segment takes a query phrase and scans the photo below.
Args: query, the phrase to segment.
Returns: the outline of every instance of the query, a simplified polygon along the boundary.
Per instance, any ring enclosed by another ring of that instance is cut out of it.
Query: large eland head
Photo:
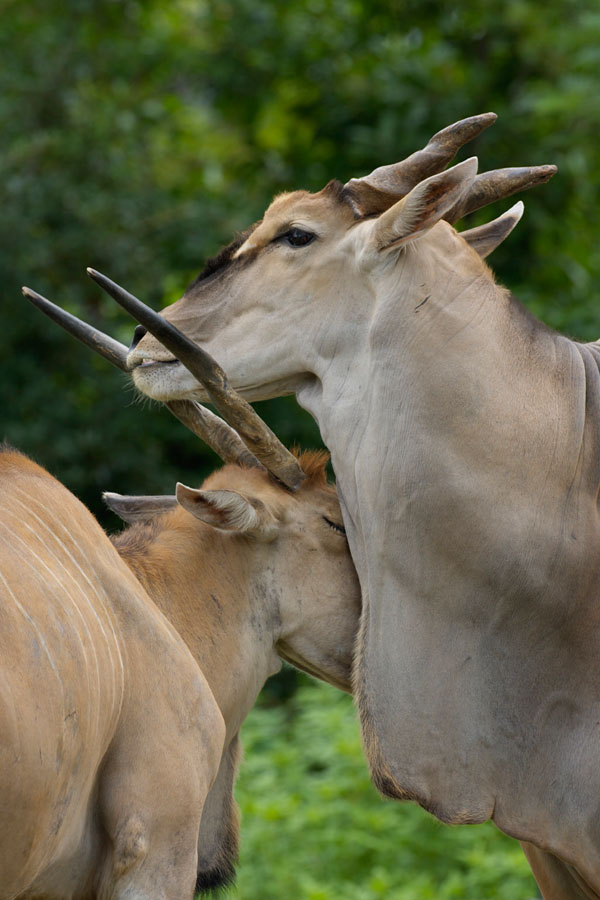
[[[277,196],[260,220],[210,262],[175,304],[164,309],[161,317],[222,363],[235,389],[247,399],[258,400],[311,388],[333,356],[367,326],[375,303],[384,293],[397,298],[399,286],[413,283],[437,256],[460,258],[473,269],[510,233],[523,212],[522,202],[489,224],[458,233],[449,225],[466,214],[517,191],[548,180],[555,171],[554,166],[502,169],[478,175],[475,157],[445,171],[458,149],[494,122],[495,114],[489,113],[460,121],[436,134],[425,147],[402,162],[378,168],[368,176],[342,184],[334,180],[317,193],[298,191]],[[146,321],[135,333],[127,360],[135,385],[146,395],[162,401],[207,398],[201,375]],[[414,267],[414,255],[419,254],[420,267]]]

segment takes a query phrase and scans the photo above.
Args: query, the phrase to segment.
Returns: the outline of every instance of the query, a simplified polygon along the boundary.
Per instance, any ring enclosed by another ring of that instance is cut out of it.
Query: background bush
[[[581,0],[550,0],[543,7],[523,0],[450,4],[437,0],[289,0],[47,0],[43,3],[0,0],[0,93],[2,217],[0,264],[1,436],[20,447],[56,474],[112,528],[117,524],[98,507],[100,491],[171,492],[176,479],[198,484],[216,459],[160,407],[136,404],[126,379],[57,330],[19,296],[26,283],[128,343],[134,324],[85,277],[85,266],[94,265],[158,308],[177,298],[208,256],[259,216],[275,191],[298,187],[320,189],[332,176],[345,180],[408,155],[438,129],[459,118],[493,108],[501,119],[461,155],[479,154],[481,167],[554,162],[560,175],[527,196],[525,220],[492,258],[498,277],[547,323],[586,340],[600,337],[600,308],[595,298],[600,262],[596,222],[600,181],[600,7]],[[441,830],[417,811],[374,800],[363,821],[374,823],[358,839],[354,829],[369,793],[358,748],[350,777],[350,756],[326,750],[332,738],[320,741],[328,772],[303,777],[298,731],[293,741],[282,739],[280,754],[299,754],[297,791],[316,790],[314,806],[297,810],[243,866],[243,896],[250,896],[252,877],[262,897],[297,896],[292,881],[309,897],[434,896],[519,897],[508,873],[522,871],[511,849],[505,865],[501,839],[481,829]],[[253,721],[246,772],[262,770],[274,810],[284,777],[259,736],[283,721],[290,736],[306,712],[324,729],[333,715],[357,738],[345,699],[303,687],[301,708],[297,697],[278,710],[259,711]],[[290,399],[259,404],[259,410],[285,441],[318,445],[314,423]],[[246,846],[260,845],[264,819],[247,780]],[[291,880],[269,894],[273,866],[265,853],[279,845],[279,871],[287,871]],[[313,840],[315,853],[330,861],[312,883],[307,860]],[[318,796],[326,778],[347,787],[336,801]],[[510,201],[475,215],[473,225],[506,209]],[[295,682],[288,678],[272,692],[290,698]],[[389,838],[369,838],[389,818]],[[414,830],[420,850],[407,850],[406,837]],[[467,886],[480,870],[490,882]]]

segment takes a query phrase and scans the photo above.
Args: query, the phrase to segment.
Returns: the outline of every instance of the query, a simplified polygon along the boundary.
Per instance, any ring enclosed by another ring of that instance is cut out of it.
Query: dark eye
[[[280,239],[292,247],[301,247],[306,246],[314,240],[316,236],[314,233],[303,230],[299,228],[291,228],[289,231],[282,235]]]
[[[328,524],[328,526],[338,533],[345,536],[346,534],[345,528],[341,525],[337,523],[325,516],[323,516],[324,521]]]

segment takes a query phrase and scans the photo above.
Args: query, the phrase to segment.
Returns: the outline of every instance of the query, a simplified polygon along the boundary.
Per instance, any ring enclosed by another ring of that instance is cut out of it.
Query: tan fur
[[[11,450],[0,453],[0,840],[0,898],[110,900],[122,897],[191,899],[196,871],[197,839],[204,800],[216,776],[224,740],[224,724],[209,687],[185,645],[129,571],[91,515],[62,485],[31,461]]]

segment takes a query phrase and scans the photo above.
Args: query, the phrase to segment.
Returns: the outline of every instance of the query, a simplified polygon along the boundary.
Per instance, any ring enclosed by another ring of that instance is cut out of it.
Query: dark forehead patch
[[[219,253],[207,260],[202,270],[195,280],[191,283],[187,289],[188,291],[194,288],[198,283],[207,279],[216,273],[227,268],[232,261],[234,255],[260,223],[259,221],[242,233],[237,236],[230,244],[220,250]]]

